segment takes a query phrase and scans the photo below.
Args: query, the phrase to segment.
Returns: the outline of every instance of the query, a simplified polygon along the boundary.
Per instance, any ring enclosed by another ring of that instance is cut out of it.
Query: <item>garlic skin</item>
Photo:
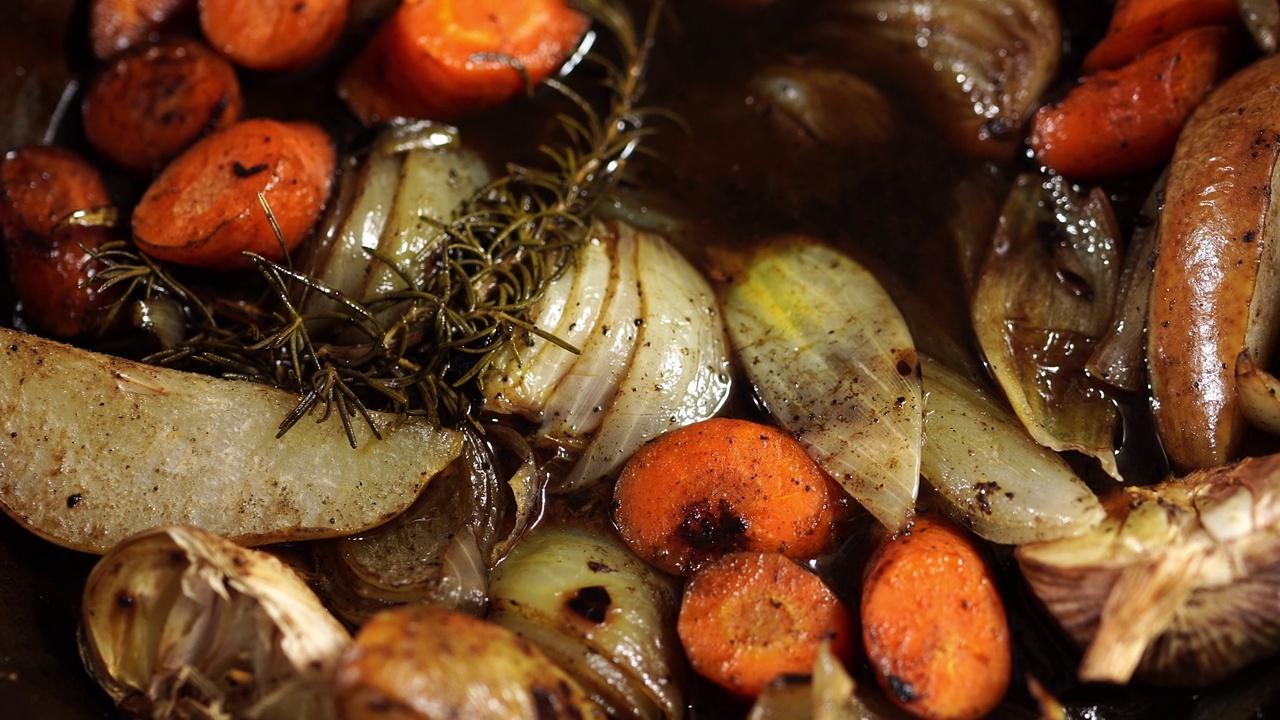
[[[240,547],[216,535],[195,527],[173,526],[153,529],[125,540],[104,556],[90,573],[83,595],[80,649],[88,671],[127,714],[140,717],[171,718],[248,718],[258,720],[333,717],[331,680],[339,655],[351,644],[350,636],[296,573],[272,555]]]
[[[1280,622],[1275,613],[1275,601],[1280,589],[1280,455],[1270,455],[1165,481],[1153,486],[1124,488],[1108,501],[1109,517],[1095,528],[1074,538],[1020,546],[1015,554],[1027,583],[1074,641],[1087,648],[1079,672],[1081,680],[1123,683],[1136,679],[1163,685],[1198,686],[1214,683],[1254,661],[1280,650]]]

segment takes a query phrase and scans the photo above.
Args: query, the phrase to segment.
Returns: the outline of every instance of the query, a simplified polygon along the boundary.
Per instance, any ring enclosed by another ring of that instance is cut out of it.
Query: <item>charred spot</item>
[[[919,698],[914,687],[910,683],[895,675],[891,675],[886,679],[890,690],[896,698],[903,702],[908,703],[912,702]]]
[[[83,498],[81,493],[75,493],[67,497],[66,504],[69,509],[77,507],[81,502]]]
[[[533,685],[530,690],[534,703],[534,716],[540,720],[553,720],[569,718],[581,718],[582,714],[580,709],[568,702],[566,696],[554,690],[537,685]]]
[[[975,499],[980,511],[986,515],[992,514],[991,501],[991,495],[999,493],[1001,489],[997,482],[993,482],[975,483]]]
[[[1087,280],[1076,272],[1063,268],[1058,268],[1055,272],[1055,276],[1058,281],[1067,291],[1080,298],[1091,301],[1094,297],[1094,293],[1093,289]]]
[[[616,571],[606,564],[593,560],[588,561],[588,569],[594,573],[611,573]]]
[[[607,589],[602,586],[590,586],[577,590],[566,603],[566,607],[575,614],[595,624],[601,624],[605,622],[612,603],[612,599]]]
[[[682,520],[676,530],[676,535],[693,548],[700,550],[712,550],[730,552],[745,549],[747,524],[744,519],[735,512],[732,504],[724,499],[713,501],[709,499],[703,499],[684,507],[681,514]]]
[[[136,603],[136,600],[133,595],[123,591],[117,595],[116,602],[117,607],[123,610],[127,611],[132,609]]]
[[[242,179],[248,178],[267,170],[269,165],[262,163],[247,167],[238,161],[233,163],[233,172],[237,178]]]
[[[1253,230],[1248,230],[1243,234],[1242,238],[1242,242],[1247,244],[1253,242],[1255,238],[1255,234]]]

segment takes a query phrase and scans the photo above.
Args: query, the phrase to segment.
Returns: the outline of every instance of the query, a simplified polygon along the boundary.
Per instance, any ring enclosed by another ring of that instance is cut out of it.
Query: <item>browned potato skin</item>
[[[338,717],[344,720],[425,720],[429,718],[461,718],[505,720],[520,718],[605,718],[604,710],[588,699],[579,685],[535,647],[508,629],[459,612],[428,606],[406,606],[377,615],[361,629],[352,648],[343,656],[336,674],[336,701]]]
[[[1280,237],[1269,237],[1264,219],[1271,210],[1272,172],[1280,152],[1280,56],[1260,60],[1227,80],[1195,111],[1181,135],[1172,162],[1159,229],[1159,254],[1155,269],[1148,327],[1148,362],[1157,430],[1172,466],[1181,471],[1222,465],[1238,455],[1246,425],[1236,397],[1235,365],[1238,354],[1247,347],[1264,364],[1274,343],[1279,305],[1275,296],[1280,262],[1273,247]]]

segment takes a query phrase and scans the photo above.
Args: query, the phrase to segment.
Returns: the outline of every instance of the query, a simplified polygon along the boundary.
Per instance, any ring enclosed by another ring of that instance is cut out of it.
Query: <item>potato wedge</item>
[[[1246,348],[1265,366],[1280,325],[1280,229],[1273,189],[1280,156],[1280,55],[1255,62],[1220,85],[1193,114],[1180,137],[1171,166],[1160,226],[1148,326],[1148,362],[1157,430],[1172,465],[1183,470],[1223,465],[1238,454],[1246,425],[1237,400],[1235,369],[1237,356]]]
[[[246,545],[348,535],[380,524],[406,509],[439,471],[461,451],[460,435],[417,420],[392,427],[389,417],[376,417],[384,439],[377,441],[363,424],[356,426],[359,448],[352,450],[338,425],[301,421],[282,438],[276,439],[278,424],[297,403],[294,395],[261,385],[211,378],[104,356],[7,329],[0,329],[0,508],[36,534],[67,548],[101,554],[124,538],[158,525],[192,524]]]

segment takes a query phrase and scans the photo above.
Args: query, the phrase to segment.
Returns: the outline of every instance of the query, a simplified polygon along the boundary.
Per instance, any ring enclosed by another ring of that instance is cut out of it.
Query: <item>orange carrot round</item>
[[[614,491],[614,519],[625,541],[639,556],[671,574],[687,575],[708,561],[734,551],[776,551],[794,558],[811,558],[829,547],[833,540],[834,519],[841,495],[836,485],[793,438],[774,428],[743,420],[717,418],[678,429],[643,446],[625,465]]]
[[[89,162],[70,150],[51,146],[32,146],[8,152],[0,166],[0,227],[7,238],[15,238],[26,233],[47,240],[58,223],[76,211],[109,205],[106,186],[98,170]]]
[[[173,28],[193,12],[196,6],[196,0],[91,0],[89,7],[90,38],[93,53],[99,59],[107,59],[116,53],[139,44],[157,39],[159,35]]]
[[[140,174],[157,170],[205,133],[238,121],[242,106],[241,93],[234,69],[228,62],[199,43],[180,40],[136,47],[120,54],[95,78],[86,93],[82,108],[86,137],[95,148],[121,168]]]
[[[685,589],[676,630],[694,671],[737,695],[754,698],[779,674],[810,674],[822,642],[829,642],[836,657],[847,658],[852,644],[853,615],[819,578],[785,556],[775,553],[735,553],[708,564],[692,576]]]
[[[566,0],[405,0],[339,81],[339,92],[352,110],[366,125],[401,117],[454,120],[508,100],[525,90],[521,67],[530,84],[539,84],[558,68],[577,45],[589,26],[589,19]]]
[[[242,253],[252,252],[277,261],[298,246],[307,236],[319,218],[330,193],[336,162],[335,151],[327,132],[312,124],[257,119],[244,121],[203,138],[176,159],[154,180],[133,212],[134,241],[142,251],[163,261],[219,269],[243,268],[252,264]],[[257,194],[263,193],[282,234],[278,239]]]
[[[106,308],[119,297],[114,290],[105,291],[90,282],[96,271],[91,253],[105,243],[116,239],[113,229],[102,227],[69,226],[56,231],[46,242],[36,243],[29,235],[7,244],[12,282],[15,294],[19,301],[23,318],[33,325],[54,336],[72,338],[100,329],[107,318]]]
[[[255,70],[274,71],[299,68],[317,61],[331,49],[340,37],[348,15],[351,0],[199,0],[200,24],[206,38],[212,47],[238,65]]]
[[[922,718],[958,720],[983,717],[1000,703],[1009,685],[1012,665],[1011,643],[1006,613],[991,570],[967,532],[942,519],[918,516],[909,532],[887,540],[873,554],[865,577],[861,605],[862,634],[868,658],[877,680],[896,704]]]
[[[1225,27],[1213,26],[1188,30],[1156,46],[1121,69],[1089,75],[1060,101],[1041,107],[1032,119],[1030,143],[1040,163],[1064,175],[1078,180],[1098,180],[1150,169],[1167,160],[1188,117],[1214,84],[1230,67],[1231,34]]]
[[[1106,33],[1101,41],[1088,54],[1082,64],[1082,71],[1087,74],[1124,65],[1148,49],[1185,30],[1202,26],[1228,23],[1239,19],[1240,13],[1237,0],[1119,0],[1116,4]]]

